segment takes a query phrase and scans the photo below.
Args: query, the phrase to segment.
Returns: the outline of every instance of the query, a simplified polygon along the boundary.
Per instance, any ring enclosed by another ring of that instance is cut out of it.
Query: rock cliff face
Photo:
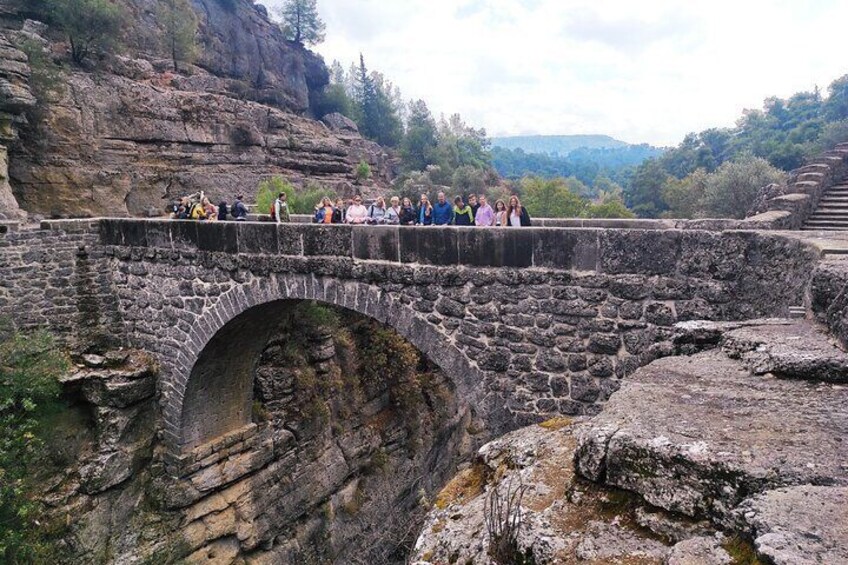
[[[17,140],[19,127],[25,120],[24,113],[36,105],[36,100],[29,87],[30,70],[28,66],[26,54],[19,50],[5,37],[0,34],[0,219],[18,219],[22,214],[12,192],[8,172],[8,144]]]
[[[19,139],[11,139],[9,173],[13,193],[24,210],[45,216],[160,215],[169,200],[203,189],[215,200],[229,200],[242,191],[250,202],[260,180],[279,173],[298,185],[317,183],[343,195],[353,193],[354,168],[361,160],[370,163],[377,185],[388,183],[391,177],[391,159],[379,145],[362,139],[356,132],[335,129],[308,117],[310,95],[327,84],[327,70],[321,58],[285,40],[261,8],[241,0],[232,3],[232,11],[217,0],[194,0],[200,23],[198,42],[202,49],[196,66],[184,64],[178,74],[156,47],[161,35],[155,20],[154,0],[123,0],[134,23],[127,32],[125,56],[109,56],[83,69],[71,66],[63,52],[67,48],[48,31],[42,31],[55,58],[62,63],[62,93],[50,100],[28,90],[29,65],[13,45],[21,40],[26,25],[38,30],[19,13],[5,12],[0,31],[0,87],[16,95],[5,99],[1,112],[14,113]],[[30,109],[38,97],[37,119]]]
[[[198,42],[200,49],[196,65],[218,79],[219,85],[245,98],[301,114],[308,111],[311,93],[329,82],[329,74],[321,57],[285,39],[279,27],[270,20],[264,6],[241,0],[191,0],[199,19]],[[130,18],[136,24],[126,30],[125,42],[130,53],[147,58],[167,57],[167,50],[162,49],[162,30],[155,17],[157,0],[122,0]]]
[[[175,483],[162,474],[160,451],[155,439],[155,370],[143,353],[88,355],[81,359],[82,368],[64,384],[73,407],[63,415],[62,432],[51,439],[56,444],[55,475],[43,477],[55,523],[71,524],[60,533],[64,559],[69,563],[185,562],[190,563],[403,563],[426,512],[427,500],[479,446],[486,434],[445,376],[422,361],[410,346],[381,326],[348,313],[339,320],[333,312],[302,303],[283,317],[261,356],[256,369],[252,429],[218,440],[182,481]]]

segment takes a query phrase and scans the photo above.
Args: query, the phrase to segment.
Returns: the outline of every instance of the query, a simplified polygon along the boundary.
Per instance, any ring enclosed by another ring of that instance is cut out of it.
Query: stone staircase
[[[848,231],[848,183],[845,179],[825,192],[821,199],[817,208],[805,223],[802,229],[807,230]]]

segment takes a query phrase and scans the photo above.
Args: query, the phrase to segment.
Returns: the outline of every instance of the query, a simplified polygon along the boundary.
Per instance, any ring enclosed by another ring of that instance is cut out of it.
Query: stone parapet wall
[[[634,219],[578,218],[532,218],[533,227],[580,228],[667,230],[671,229],[720,231],[729,230],[762,229],[764,216],[754,221],[716,218],[691,220],[685,219]],[[291,223],[299,224],[312,223],[312,215],[306,214],[290,214]],[[248,219],[255,222],[270,222],[270,217],[266,214],[249,214]]]

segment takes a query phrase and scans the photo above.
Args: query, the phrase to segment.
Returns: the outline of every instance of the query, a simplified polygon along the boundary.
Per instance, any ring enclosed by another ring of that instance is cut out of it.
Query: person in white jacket
[[[349,224],[362,224],[366,222],[368,214],[368,211],[362,203],[362,197],[358,195],[353,198],[353,204],[347,209],[345,222]]]

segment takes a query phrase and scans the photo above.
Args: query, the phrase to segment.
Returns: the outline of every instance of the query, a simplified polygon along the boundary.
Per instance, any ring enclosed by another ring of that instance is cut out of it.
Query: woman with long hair
[[[410,198],[404,196],[402,203],[400,217],[400,225],[414,225],[416,222],[416,217],[415,208],[412,204]]]
[[[384,223],[386,212],[386,206],[385,199],[380,195],[371,205],[368,210],[367,224],[380,224]]]
[[[211,203],[208,197],[204,197],[202,201],[202,205],[207,219],[211,221],[218,221],[218,208]]]
[[[507,226],[514,227],[530,226],[531,224],[530,216],[525,207],[522,206],[517,195],[512,195],[509,200],[509,204],[506,215],[508,222]]]
[[[433,220],[432,215],[433,211],[433,207],[429,200],[427,194],[422,194],[417,211],[416,223],[420,225],[432,225]]]
[[[495,204],[495,221],[494,225],[498,227],[506,227],[508,224],[507,207],[504,201],[500,199],[498,199]]]
[[[313,219],[314,223],[321,223],[328,224],[332,223],[334,212],[335,211],[331,199],[325,196],[316,207],[315,215]]]

